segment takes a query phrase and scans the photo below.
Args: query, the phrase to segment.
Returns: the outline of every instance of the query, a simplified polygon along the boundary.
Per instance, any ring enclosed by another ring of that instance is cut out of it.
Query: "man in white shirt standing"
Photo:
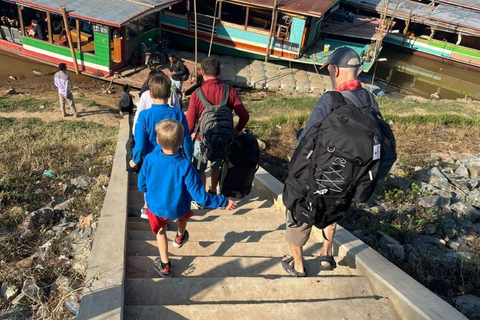
[[[73,113],[73,115],[76,119],[78,117],[78,113],[75,107],[75,104],[73,99],[73,95],[71,89],[70,80],[70,76],[66,72],[66,63],[59,63],[59,71],[54,76],[54,83],[58,90],[60,106],[62,113],[63,118],[66,116],[65,107],[65,102],[66,100]]]

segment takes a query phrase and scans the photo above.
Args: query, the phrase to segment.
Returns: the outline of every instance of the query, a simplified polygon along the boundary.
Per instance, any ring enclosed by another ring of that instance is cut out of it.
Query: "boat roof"
[[[338,3],[340,0],[277,0],[277,8],[282,11],[317,17],[322,17],[325,12],[334,4]],[[274,4],[274,0],[227,0],[227,2],[240,3],[246,5],[258,6],[268,8],[273,8]]]
[[[96,1],[88,0],[13,0],[15,3],[42,10],[61,14],[61,7],[65,5],[69,16],[112,26],[119,27],[131,21],[140,17],[160,10],[174,3],[180,2],[180,0],[94,0]]]
[[[449,4],[439,4],[435,6],[407,0],[400,0],[397,7],[397,1],[393,0],[388,2],[388,15],[399,19],[408,20],[411,11],[412,12],[411,21],[417,23],[421,23],[435,28],[436,29],[476,36],[480,36],[480,6],[478,11],[465,8],[457,5]],[[382,13],[384,10],[384,0],[345,0],[345,2],[353,5]],[[453,0],[464,3],[480,3],[478,0]]]
[[[441,3],[455,5],[461,7],[467,8],[480,11],[480,0],[438,0],[434,1],[437,3]]]

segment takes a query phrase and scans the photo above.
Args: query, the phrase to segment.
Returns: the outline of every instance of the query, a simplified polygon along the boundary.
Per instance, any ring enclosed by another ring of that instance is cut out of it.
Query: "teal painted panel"
[[[105,25],[103,29],[102,27],[102,32],[95,32],[94,30],[95,51],[96,63],[106,66],[110,66],[110,28]]]
[[[162,14],[161,17],[161,23],[165,23],[176,26],[178,27],[187,29],[188,27],[188,21],[185,19],[183,19]]]
[[[295,43],[297,44],[301,44],[302,39],[305,27],[305,23],[306,23],[305,19],[301,19],[294,17],[292,22],[290,34],[290,38],[289,42]]]
[[[221,36],[232,39],[235,39],[247,41],[260,44],[266,45],[268,41],[268,36],[258,34],[250,32],[243,30],[221,26],[218,26],[217,32],[219,36]],[[273,40],[272,38],[272,42],[273,44]]]

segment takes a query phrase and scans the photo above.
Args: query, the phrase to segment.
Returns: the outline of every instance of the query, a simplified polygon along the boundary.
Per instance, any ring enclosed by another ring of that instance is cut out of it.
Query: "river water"
[[[405,90],[428,98],[432,94],[436,94],[443,99],[452,99],[463,98],[467,96],[475,99],[480,100],[480,73],[449,65],[436,61],[402,52],[387,47],[382,50],[381,57],[387,60],[382,62],[377,62],[377,66],[372,68],[369,73],[375,80],[385,83],[390,71],[392,74],[390,82],[390,86]],[[42,77],[35,76],[32,70],[37,70],[45,72],[55,72],[59,69],[55,67],[11,57],[6,55],[0,54],[0,80],[8,81],[9,76],[14,76],[22,80],[27,79],[35,79],[32,81],[41,81]],[[77,83],[99,84],[104,82],[82,75],[77,75],[73,72],[69,72],[72,78]]]

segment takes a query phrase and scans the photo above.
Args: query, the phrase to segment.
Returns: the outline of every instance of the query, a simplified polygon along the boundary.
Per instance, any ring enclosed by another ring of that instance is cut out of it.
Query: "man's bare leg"
[[[294,266],[296,271],[302,273],[304,272],[303,257],[303,251],[301,246],[297,246],[290,243],[289,243],[293,258],[294,258]]]
[[[333,254],[333,241],[335,233],[336,227],[336,223],[333,224],[324,228],[325,235],[327,239],[324,239],[324,242],[320,252],[320,256],[332,256]],[[322,261],[321,264],[326,267],[330,266],[330,262]]]
[[[211,182],[210,191],[217,193],[216,192],[219,181],[221,173],[221,170],[213,170],[212,168],[211,173]]]

